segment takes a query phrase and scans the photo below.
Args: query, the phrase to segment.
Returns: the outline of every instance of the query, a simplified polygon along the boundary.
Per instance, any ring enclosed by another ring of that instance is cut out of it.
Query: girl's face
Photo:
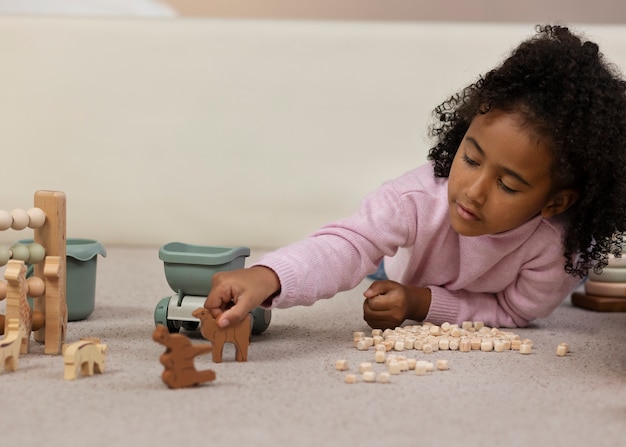
[[[521,120],[518,115],[495,110],[474,117],[459,147],[451,167],[448,186],[449,214],[452,226],[460,235],[471,236],[500,233],[517,227],[540,213],[547,218],[565,210],[569,204],[562,208],[564,197],[552,191],[551,174],[552,158],[550,152],[533,138],[529,131],[520,125]]]

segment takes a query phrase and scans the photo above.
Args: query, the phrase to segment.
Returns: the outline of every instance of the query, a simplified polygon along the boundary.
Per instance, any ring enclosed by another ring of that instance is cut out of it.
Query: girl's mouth
[[[456,203],[457,214],[462,218],[466,220],[479,220],[478,216],[472,211],[470,209],[463,206],[458,203]]]

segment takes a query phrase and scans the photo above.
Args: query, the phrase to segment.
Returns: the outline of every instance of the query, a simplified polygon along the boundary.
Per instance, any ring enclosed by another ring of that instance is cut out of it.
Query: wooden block
[[[620,282],[605,282],[588,279],[584,284],[584,287],[586,294],[591,295],[611,297],[621,297],[626,299],[626,283]]]
[[[449,368],[449,363],[447,359],[438,359],[436,362],[436,368],[441,371],[448,370]]]
[[[381,351],[377,350],[376,349],[374,358],[376,363],[384,363],[385,361],[386,354],[385,351]]]
[[[340,371],[344,371],[349,369],[348,365],[348,361],[345,359],[340,359],[335,362],[335,366],[336,370]]]
[[[391,379],[391,376],[389,372],[382,372],[380,373],[379,373],[376,380],[378,383],[382,383],[387,384],[385,383],[390,383]]]
[[[580,292],[574,292],[571,296],[572,305],[582,308],[599,312],[622,312],[626,311],[626,298],[614,297],[609,297],[590,295]]]
[[[344,382],[348,384],[353,384],[357,383],[357,375],[352,373],[348,374],[346,374],[344,378]]]
[[[359,366],[359,372],[362,373],[366,372],[367,371],[372,371],[373,369],[372,363],[368,362],[361,362]]]
[[[367,383],[372,383],[376,381],[376,374],[374,371],[370,370],[366,371],[365,370],[362,374],[363,381]]]
[[[35,340],[45,343],[44,353],[49,354],[60,354],[64,342],[67,324],[66,283],[66,198],[64,192],[40,190],[35,192],[34,199],[34,207],[42,210],[46,217],[43,225],[35,229],[33,240],[44,247],[46,255],[46,261],[50,256],[49,276],[45,275],[44,270],[48,261],[34,265],[34,275],[44,280],[46,284],[44,297],[34,299],[34,309],[44,315],[45,325],[34,334]]]

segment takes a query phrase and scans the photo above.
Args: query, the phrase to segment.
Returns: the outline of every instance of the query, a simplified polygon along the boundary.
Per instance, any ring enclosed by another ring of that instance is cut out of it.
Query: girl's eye
[[[462,157],[463,161],[470,166],[475,167],[480,165],[475,161],[468,157],[467,154],[464,153]]]
[[[514,194],[518,193],[518,191],[511,188],[505,185],[505,183],[500,179],[499,178],[498,183],[500,187],[505,193],[513,195]]]

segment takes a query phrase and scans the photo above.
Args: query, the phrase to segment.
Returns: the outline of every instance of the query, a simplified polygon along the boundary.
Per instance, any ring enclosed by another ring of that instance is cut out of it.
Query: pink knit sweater
[[[580,279],[565,273],[562,241],[563,229],[555,220],[546,220],[538,216],[515,229],[500,234],[471,237],[460,236],[448,223],[447,178],[435,178],[431,164],[426,164],[384,184],[364,199],[359,210],[353,215],[325,226],[305,239],[265,255],[256,263],[275,270],[281,282],[281,293],[272,300],[271,307],[284,308],[296,305],[310,305],[322,298],[330,298],[338,292],[355,288],[366,275],[374,272],[384,256],[388,278],[403,284],[428,287],[432,294],[432,302],[426,320],[438,324],[445,322],[480,321],[496,327],[523,327],[536,318],[548,316],[579,283]]]

